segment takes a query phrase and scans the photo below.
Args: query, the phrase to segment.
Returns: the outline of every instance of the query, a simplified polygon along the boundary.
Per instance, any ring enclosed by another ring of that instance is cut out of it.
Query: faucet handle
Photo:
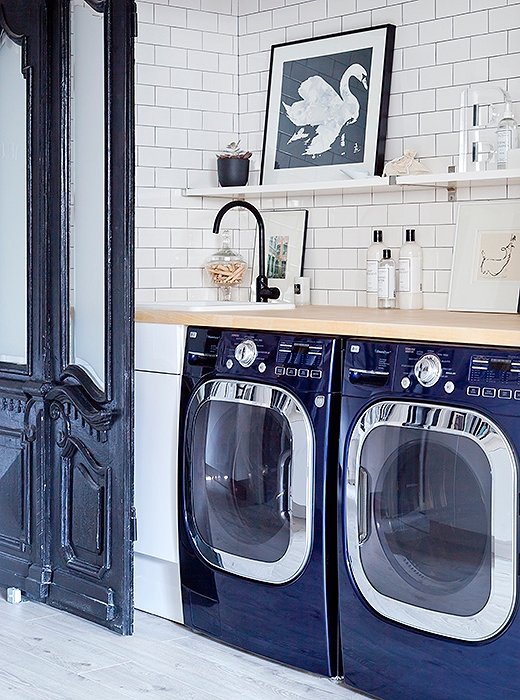
[[[259,275],[256,279],[256,289],[257,301],[263,302],[267,302],[268,299],[278,299],[280,296],[280,289],[276,287],[268,287],[268,278],[264,275]]]

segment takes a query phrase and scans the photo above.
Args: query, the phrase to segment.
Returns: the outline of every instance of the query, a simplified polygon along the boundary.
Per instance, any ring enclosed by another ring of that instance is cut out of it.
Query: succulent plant
[[[217,154],[217,158],[233,158],[248,159],[252,156],[252,152],[239,149],[240,141],[239,139],[237,142],[232,142],[227,145],[221,153]]]

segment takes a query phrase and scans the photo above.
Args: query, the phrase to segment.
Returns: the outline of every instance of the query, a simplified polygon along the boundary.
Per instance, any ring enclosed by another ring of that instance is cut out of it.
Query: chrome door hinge
[[[138,16],[137,5],[134,1],[132,11],[132,34],[136,39],[138,35]]]
[[[130,524],[130,531],[131,541],[135,542],[137,539],[137,532],[138,534],[137,525],[138,527],[136,511],[135,507],[131,507]]]

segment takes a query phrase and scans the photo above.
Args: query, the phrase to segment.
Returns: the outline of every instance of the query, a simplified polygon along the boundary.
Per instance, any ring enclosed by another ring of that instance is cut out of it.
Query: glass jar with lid
[[[242,256],[231,248],[231,232],[225,229],[222,233],[222,244],[220,249],[215,253],[209,257],[205,264],[205,269],[211,281],[217,287],[218,301],[232,301],[232,289],[238,287],[243,280],[247,267],[247,263]]]

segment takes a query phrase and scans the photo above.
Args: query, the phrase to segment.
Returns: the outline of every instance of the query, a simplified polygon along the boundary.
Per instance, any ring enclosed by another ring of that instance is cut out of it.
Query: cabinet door
[[[178,436],[181,375],[148,371],[136,371],[135,392],[136,399],[135,414],[135,454],[136,508],[139,515],[139,538],[136,544],[135,561],[135,607],[179,622],[183,622],[178,544]]]
[[[136,6],[127,0],[0,0],[0,72],[13,77],[6,83],[0,74],[0,89],[8,89],[13,113],[0,109],[0,122],[13,163],[0,158],[0,177],[9,181],[11,227],[8,234],[0,213],[0,260],[7,255],[12,278],[13,325],[0,309],[0,502],[6,506],[0,517],[0,585],[15,585],[32,597],[100,623],[124,634],[132,629],[133,482],[133,41]],[[13,67],[19,59],[23,89]],[[2,335],[2,323],[11,327],[10,337]]]

